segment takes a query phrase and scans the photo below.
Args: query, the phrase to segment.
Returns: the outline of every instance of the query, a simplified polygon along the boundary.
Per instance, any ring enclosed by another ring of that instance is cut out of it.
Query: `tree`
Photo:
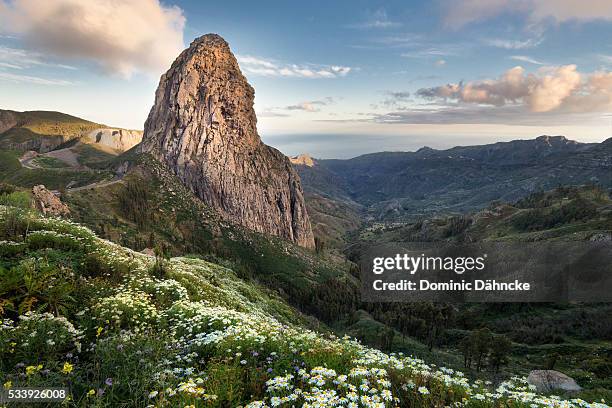
[[[472,343],[473,353],[475,361],[477,372],[481,371],[488,357],[490,349],[490,346],[493,340],[493,336],[489,328],[482,328],[472,333],[471,337],[472,339]]]
[[[508,364],[508,358],[512,345],[510,340],[504,335],[495,336],[493,340],[490,345],[490,349],[489,364],[494,373],[498,373],[501,366]]]

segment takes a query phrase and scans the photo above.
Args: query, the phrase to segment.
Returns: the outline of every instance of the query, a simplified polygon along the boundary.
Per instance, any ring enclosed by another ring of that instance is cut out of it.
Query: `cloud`
[[[76,68],[70,65],[53,63],[46,60],[42,54],[22,49],[18,49],[0,46],[0,65],[6,68],[17,69],[25,69],[37,66],[43,66],[66,69],[75,70]]]
[[[417,91],[417,95],[423,98],[443,102],[477,104],[500,106],[508,104],[524,105],[532,112],[546,112],[556,110],[572,112],[602,112],[612,110],[612,72],[599,72],[588,75],[579,74],[574,64],[565,66],[540,68],[535,74],[526,74],[524,68],[517,66],[507,71],[497,79],[444,85],[430,88],[422,88]]]
[[[337,65],[324,65],[308,64],[304,65],[292,64],[283,64],[262,58],[246,55],[237,55],[237,59],[240,64],[241,69],[247,73],[255,75],[276,77],[313,78],[311,79],[326,78],[334,78],[346,76],[354,69],[350,67]]]
[[[311,112],[319,112],[322,106],[327,106],[336,102],[333,97],[327,97],[321,100],[305,101],[297,104],[284,107],[285,110],[294,111],[298,110],[302,111]]]
[[[385,9],[379,9],[369,15],[367,19],[363,22],[357,24],[353,24],[348,26],[349,28],[366,29],[385,29],[394,28],[402,26],[401,23],[390,20]]]
[[[517,14],[526,16],[531,24],[536,24],[545,20],[552,20],[558,23],[570,21],[585,22],[597,20],[612,21],[612,3],[608,0],[445,0],[445,22],[448,27],[457,29],[467,24],[497,17],[503,14]]]
[[[455,45],[451,46],[435,47],[430,47],[418,50],[410,51],[401,53],[400,56],[407,58],[430,58],[450,56],[454,56],[463,54],[465,50],[461,45]]]
[[[371,118],[371,122],[387,124],[417,124],[430,125],[489,124],[502,125],[525,126],[575,125],[578,123],[583,125],[594,124],[601,124],[602,115],[593,113],[541,112],[534,113],[527,110],[524,106],[510,105],[499,107],[476,105],[461,105],[463,106],[429,107],[403,109],[376,115]]]
[[[514,55],[509,57],[510,59],[523,62],[526,62],[537,65],[544,65],[546,64],[530,57],[522,55]]]
[[[517,50],[537,47],[537,46],[541,44],[543,40],[542,38],[530,38],[532,39],[520,40],[491,39],[485,39],[484,42],[487,45],[494,47],[513,50]]]
[[[266,109],[268,110],[258,111],[257,113],[257,117],[262,118],[267,117],[265,118],[284,117],[288,117],[289,115],[285,113],[282,113],[276,112],[270,109]]]
[[[406,102],[410,101],[411,92],[407,91],[385,91],[386,98],[380,102],[382,105],[388,107],[397,107]]]
[[[183,31],[185,19],[181,10],[175,6],[170,7],[164,6],[157,0],[101,0],[84,2],[80,0],[15,0],[11,2],[0,1],[0,30],[11,35],[17,35],[29,48],[52,56],[91,61],[98,65],[105,72],[127,77],[136,72],[144,72],[158,74],[166,69],[183,48]]]
[[[447,64],[446,60],[442,59],[437,60],[434,64],[435,66],[440,67],[441,67]]]
[[[63,86],[72,85],[73,82],[65,80],[43,78],[35,76],[17,74],[1,71],[0,72],[0,80],[12,82],[23,83],[28,83],[40,85],[48,85]]]
[[[607,64],[612,64],[612,55],[605,55],[602,54],[598,55],[598,57],[601,61]]]

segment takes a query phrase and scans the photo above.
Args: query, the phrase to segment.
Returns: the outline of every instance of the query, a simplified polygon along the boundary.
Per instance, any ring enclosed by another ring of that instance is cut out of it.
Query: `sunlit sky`
[[[181,50],[199,35],[215,31],[228,41],[250,83],[255,87],[259,132],[265,142],[290,155],[307,152],[317,157],[348,157],[381,150],[414,150],[425,145],[438,148],[559,134],[575,140],[597,142],[612,136],[612,2],[608,0],[471,0],[395,1],[223,2],[131,0],[0,0],[0,108],[18,110],[57,110],[112,126],[141,129],[152,103],[158,80]]]

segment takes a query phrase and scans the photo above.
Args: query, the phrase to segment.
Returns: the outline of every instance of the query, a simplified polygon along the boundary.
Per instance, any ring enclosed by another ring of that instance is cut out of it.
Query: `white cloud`
[[[526,62],[537,65],[544,65],[546,64],[542,62],[527,56],[521,55],[514,55],[509,57],[510,59],[523,62]]]
[[[484,43],[490,46],[507,49],[514,50],[524,49],[537,47],[543,41],[542,38],[530,38],[532,39],[520,40],[491,39],[485,39]]]
[[[608,0],[447,0],[445,21],[448,26],[456,29],[470,23],[485,20],[509,13],[525,15],[532,24],[550,19],[560,23],[571,21],[584,22],[598,20],[612,21],[612,2]]]
[[[237,59],[240,64],[241,69],[248,73],[255,75],[278,77],[313,78],[333,78],[346,76],[352,69],[351,67],[335,65],[325,65],[307,64],[303,65],[293,64],[283,64],[262,58],[246,55],[237,55]]]
[[[365,21],[361,23],[355,24],[349,26],[350,28],[367,29],[384,29],[400,27],[402,24],[398,22],[390,20],[385,9],[380,9],[372,13],[371,13]]]
[[[283,109],[292,111],[299,110],[309,112],[319,112],[322,106],[327,106],[336,102],[333,97],[326,97],[320,100],[305,101],[294,105],[287,106]]]
[[[55,85],[64,86],[73,84],[73,82],[65,80],[43,78],[35,76],[17,74],[1,71],[0,72],[0,80],[21,83],[28,83],[40,85]]]
[[[557,67],[545,67],[540,69],[534,74],[526,74],[524,68],[517,66],[507,71],[497,79],[451,84],[430,88],[420,89],[417,93],[420,97],[431,100],[457,102],[471,104],[502,106],[508,104],[526,107],[531,112],[565,111],[570,112],[604,112],[612,110],[612,72],[597,72],[589,75],[585,75],[578,72],[575,65],[566,65]]]
[[[53,63],[46,60],[44,56],[39,53],[21,49],[18,49],[0,46],[0,66],[13,69],[25,69],[37,66],[45,66],[73,70],[77,69],[71,65]]]
[[[128,77],[135,72],[144,72],[158,74],[165,70],[183,48],[183,30],[185,19],[180,8],[163,6],[158,0],[99,0],[95,1],[67,0],[15,0],[9,3],[0,0],[0,30],[11,35],[17,35],[32,49],[52,56],[92,61],[98,65],[106,72]]]
[[[445,66],[447,62],[443,59],[441,59],[437,60],[434,64],[435,66],[440,67]]]

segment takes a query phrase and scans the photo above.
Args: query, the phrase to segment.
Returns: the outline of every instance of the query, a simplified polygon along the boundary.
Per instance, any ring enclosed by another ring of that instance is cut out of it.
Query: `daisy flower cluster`
[[[0,250],[15,265],[32,262],[71,264],[77,278],[67,281],[79,286],[70,294],[79,300],[65,315],[40,311],[20,312],[0,322],[0,375],[4,388],[38,386],[65,386],[71,390],[67,406],[109,406],[126,405],[157,407],[402,407],[605,408],[607,404],[540,395],[523,378],[514,377],[496,386],[480,381],[471,382],[462,372],[432,364],[402,353],[386,353],[363,345],[354,339],[307,329],[305,318],[277,297],[254,284],[240,279],[229,269],[195,258],[175,258],[165,261],[163,277],[153,272],[156,259],[98,238],[88,229],[67,221],[30,215],[30,227],[23,242],[1,241]],[[96,263],[85,272],[87,261]]]

